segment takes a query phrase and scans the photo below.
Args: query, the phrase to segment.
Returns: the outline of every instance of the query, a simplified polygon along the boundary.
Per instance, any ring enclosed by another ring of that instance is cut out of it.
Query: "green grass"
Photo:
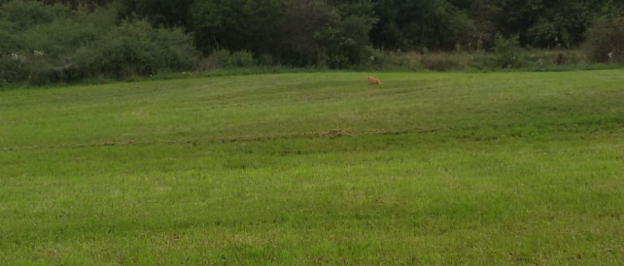
[[[452,265],[624,265],[624,73],[620,70],[576,72],[471,74],[467,73],[328,73],[239,76],[0,91],[0,265]],[[384,83],[380,87],[365,84],[366,75],[379,76]]]

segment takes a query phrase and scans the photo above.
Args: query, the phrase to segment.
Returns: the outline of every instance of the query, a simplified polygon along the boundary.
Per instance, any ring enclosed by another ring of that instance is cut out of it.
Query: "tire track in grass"
[[[292,133],[271,135],[237,136],[206,139],[188,139],[166,140],[142,141],[131,140],[123,141],[110,141],[95,143],[79,143],[51,145],[24,146],[6,147],[0,147],[0,151],[4,152],[33,150],[56,149],[66,149],[79,148],[100,147],[135,146],[161,144],[188,144],[211,143],[253,142],[271,140],[305,138],[303,139],[322,138],[333,138],[345,136],[370,135],[397,135],[406,134],[414,132],[421,133],[435,132],[441,130],[438,128],[424,128],[416,131],[402,130],[390,130],[386,129],[378,130],[358,130],[336,129],[322,132],[302,133]]]

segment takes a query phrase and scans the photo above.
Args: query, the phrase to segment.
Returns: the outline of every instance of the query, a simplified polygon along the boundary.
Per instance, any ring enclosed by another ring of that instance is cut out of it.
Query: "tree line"
[[[501,37],[513,38],[520,47],[549,48],[577,48],[587,40],[589,28],[601,21],[620,18],[624,9],[624,1],[616,0],[176,0],[0,0],[0,32],[5,38],[0,46],[0,56],[7,58],[21,45],[34,49],[27,39],[38,40],[34,35],[43,34],[45,30],[60,30],[58,25],[44,30],[40,24],[51,23],[53,17],[64,23],[81,23],[76,17],[88,17],[92,21],[100,17],[110,29],[92,31],[105,35],[115,31],[135,33],[141,31],[144,44],[162,48],[160,54],[178,51],[179,55],[191,55],[187,43],[192,42],[193,49],[206,56],[227,52],[241,52],[267,64],[277,64],[297,67],[316,66],[343,68],[364,63],[377,51],[413,51],[490,50]],[[126,46],[121,40],[106,47],[91,44],[98,36],[90,36],[88,32],[81,32],[85,37],[67,36],[67,52],[77,50],[73,43],[78,41],[94,49],[115,49]],[[136,55],[120,56],[121,63],[143,62]],[[169,58],[167,62],[188,67],[191,63]],[[84,56],[84,65],[97,56],[105,58],[105,54]],[[65,55],[65,61],[76,60],[77,56]],[[150,73],[149,69],[131,69],[135,72]],[[169,32],[182,37],[164,36]],[[80,29],[65,29],[79,33]],[[129,43],[124,51],[132,50]],[[165,41],[165,45],[152,43]],[[110,69],[119,69],[111,64]],[[42,11],[46,8],[55,11]],[[88,25],[98,27],[97,23]]]
[[[575,47],[584,41],[587,28],[599,17],[620,16],[624,8],[624,1],[612,0],[177,0],[119,0],[124,17],[136,16],[147,19],[155,26],[184,28],[186,32],[193,34],[197,48],[205,53],[218,49],[247,50],[257,54],[268,54],[280,61],[290,61],[294,64],[308,64],[327,59],[338,65],[343,61],[350,62],[359,59],[366,45],[385,50],[453,50],[458,44],[466,47],[491,46],[497,33],[506,36],[517,34],[521,45],[545,48],[558,46]],[[112,0],[45,0],[46,4],[62,3],[74,5],[108,5]]]

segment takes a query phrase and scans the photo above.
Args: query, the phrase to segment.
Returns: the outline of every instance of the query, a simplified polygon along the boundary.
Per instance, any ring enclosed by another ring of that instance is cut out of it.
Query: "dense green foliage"
[[[594,61],[603,62],[624,62],[624,17],[620,17],[615,19],[601,18],[588,30],[587,35],[588,40],[585,46],[587,52]]]
[[[264,0],[242,1],[207,0],[187,0],[173,8],[165,8],[156,0],[120,0],[129,3],[142,3],[138,6],[150,6],[149,11],[139,7],[127,11],[149,18],[158,17],[169,18],[151,20],[158,25],[166,21],[178,21],[197,36],[201,49],[216,45],[230,50],[247,49],[257,54],[269,52],[263,43],[267,42],[279,46],[289,42],[300,40],[311,43],[310,39],[327,28],[333,28],[340,38],[350,39],[359,45],[372,44],[375,48],[412,50],[426,47],[430,50],[452,50],[457,43],[476,46],[480,41],[489,48],[498,32],[505,36],[518,35],[521,44],[537,47],[576,46],[583,42],[586,30],[598,16],[620,16],[624,8],[624,2],[607,0],[536,0],[532,1],[516,0],[425,0],[418,1],[404,0],[352,0],[348,1],[316,0]],[[340,23],[352,24],[356,23],[366,31],[366,38],[353,38],[347,35],[354,33],[349,30],[341,31]],[[299,34],[308,34],[310,38],[292,39],[281,36],[293,27],[307,29]],[[192,21],[185,21],[180,14],[191,13]],[[172,10],[186,8],[191,10],[171,14]]]
[[[494,56],[472,55],[480,58],[468,64],[458,61],[421,60],[418,64],[433,70],[460,69],[465,65],[478,69],[518,67],[527,66],[520,60],[522,49],[536,49],[561,51],[565,49],[577,49],[587,42],[587,62],[619,63],[624,60],[617,45],[624,2],[607,0],[533,1],[507,0],[347,0],[185,0],[179,1],[153,0],[1,0],[0,12],[0,81],[27,81],[38,83],[93,78],[124,78],[137,75],[143,76],[170,71],[201,70],[231,67],[279,65],[297,67],[380,69],[382,65],[392,64],[394,68],[415,69],[408,56],[403,60],[375,60],[412,52],[424,54],[441,52],[470,53],[495,52]],[[558,65],[573,61],[560,54],[556,61]]]
[[[239,76],[0,91],[0,265],[438,265],[621,265],[624,261],[624,141],[624,77],[620,70],[547,73],[317,73]],[[377,75],[384,83],[380,86],[367,85],[366,76]]]
[[[0,80],[11,81],[27,80],[37,83],[60,81],[70,81],[78,79],[94,77],[107,78],[121,78],[139,75],[149,75],[160,72],[189,70],[194,68],[197,58],[197,53],[193,45],[193,40],[180,29],[171,29],[153,28],[147,20],[119,18],[115,9],[96,9],[92,11],[85,9],[73,10],[63,5],[45,6],[35,1],[10,1],[0,9],[0,68]]]

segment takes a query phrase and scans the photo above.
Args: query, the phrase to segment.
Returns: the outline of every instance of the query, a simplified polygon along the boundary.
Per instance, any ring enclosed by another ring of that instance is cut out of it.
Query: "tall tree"
[[[612,14],[616,14],[620,15],[624,6],[624,1],[603,0],[497,0],[496,2],[503,14],[497,22],[501,26],[501,30],[507,34],[519,34],[521,42],[525,44],[529,44],[541,47],[551,47],[558,44],[573,46],[578,44],[583,40],[586,29],[597,16]]]
[[[190,6],[196,1],[194,0],[178,0],[174,1],[168,0],[120,0],[122,8],[122,13],[127,16],[131,16],[135,15],[150,20],[152,24],[156,26],[175,27],[186,27],[190,26],[188,22]]]
[[[340,68],[360,64],[369,57],[370,52],[367,47],[370,45],[370,33],[374,25],[378,20],[374,11],[374,2],[370,0],[343,0],[345,1],[330,0],[329,2],[333,7],[337,16],[335,21],[320,31],[316,33],[316,39],[320,41],[326,53],[329,66],[333,68]]]
[[[476,32],[474,24],[468,17],[466,13],[445,0],[424,0],[420,1],[404,0],[377,0],[376,5],[376,12],[380,19],[371,34],[373,43],[378,47],[390,49],[411,49],[424,46],[433,49],[450,49],[458,42],[467,42],[472,35]]]
[[[285,0],[196,0],[191,7],[191,24],[196,40],[199,49],[208,52],[213,49],[226,48],[232,50],[248,50],[257,54],[272,52],[273,48],[273,41],[281,35],[278,30],[283,20]]]
[[[324,65],[326,62],[326,50],[316,35],[319,32],[337,22],[340,17],[336,10],[325,1],[297,0],[287,0],[286,3],[283,23],[280,28],[281,35],[274,44],[279,48],[278,57],[280,62],[283,55],[287,57],[285,63],[298,66],[309,65]]]
[[[98,6],[104,6],[113,2],[115,0],[43,0],[42,2],[47,5],[59,4],[63,4],[68,5],[75,8],[81,6],[93,7]]]

